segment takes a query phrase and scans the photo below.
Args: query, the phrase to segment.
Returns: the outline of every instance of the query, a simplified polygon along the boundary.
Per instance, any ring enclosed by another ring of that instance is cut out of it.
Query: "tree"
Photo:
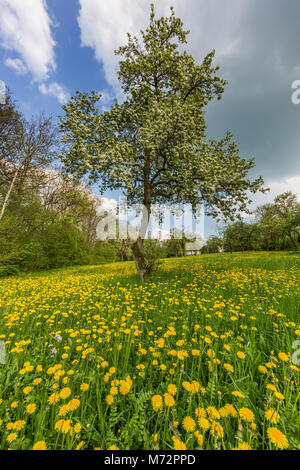
[[[53,160],[55,154],[54,151],[58,142],[56,129],[52,121],[51,117],[46,117],[41,114],[39,117],[27,120],[21,116],[18,122],[14,145],[7,140],[8,144],[5,146],[4,157],[10,147],[10,153],[2,161],[2,165],[10,175],[8,179],[6,192],[0,213],[0,220],[2,219],[12,194],[13,189],[16,188],[16,199],[20,198],[24,189],[35,189],[42,184],[44,174],[37,172],[38,169],[47,167]],[[8,127],[4,119],[3,128]],[[6,136],[8,131],[4,131]]]
[[[61,118],[62,139],[68,147],[62,159],[66,170],[81,179],[86,174],[92,182],[100,181],[100,191],[119,189],[125,193],[129,203],[143,203],[144,209],[139,237],[132,245],[133,255],[142,280],[151,274],[151,268],[145,264],[143,245],[153,204],[173,203],[190,204],[195,208],[198,203],[205,203],[207,213],[216,217],[221,214],[231,218],[236,211],[247,211],[247,191],[254,192],[260,190],[263,182],[261,177],[252,182],[247,177],[248,172],[254,165],[254,161],[240,158],[239,151],[230,132],[220,141],[206,140],[205,107],[213,98],[221,99],[226,81],[217,76],[218,68],[213,66],[215,51],[210,52],[199,66],[191,55],[178,47],[186,43],[188,31],[184,31],[182,21],[176,17],[172,7],[170,16],[156,19],[152,4],[149,27],[141,33],[141,40],[128,34],[128,43],[114,52],[121,57],[119,78],[124,97],[122,104],[116,101],[109,111],[100,114],[96,104],[102,95],[93,92],[89,94],[77,92],[63,108],[65,114]]]
[[[295,250],[299,251],[300,231],[300,204],[297,200],[297,196],[291,192],[285,192],[285,193],[278,195],[275,199],[273,204],[267,204],[258,208],[257,212],[261,219],[261,223],[265,230],[271,238],[273,246],[278,246],[280,239],[283,239],[284,245],[285,245],[286,236],[290,241]]]
[[[17,108],[16,104],[13,100],[10,91],[7,89],[5,103],[0,105],[0,183],[4,184],[6,179],[10,176],[12,166],[16,163],[17,159],[18,140],[21,129],[21,115]]]
[[[201,252],[206,254],[207,253],[219,253],[223,248],[223,240],[220,238],[216,236],[211,236],[207,241],[203,248],[202,248]]]

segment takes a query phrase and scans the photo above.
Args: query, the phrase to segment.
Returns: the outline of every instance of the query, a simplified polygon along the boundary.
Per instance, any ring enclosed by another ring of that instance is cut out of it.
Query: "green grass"
[[[299,448],[300,410],[299,396],[300,342],[300,306],[299,302],[300,258],[298,253],[261,253],[223,254],[164,260],[160,270],[146,285],[141,285],[132,263],[77,267],[4,279],[0,281],[0,339],[6,343],[6,364],[0,367],[0,449],[32,449],[37,442],[43,442],[47,449],[115,449],[170,449],[177,448],[230,449],[247,446],[253,449]],[[174,385],[173,396],[165,395],[170,384]],[[272,423],[268,418],[271,410],[275,410]],[[205,415],[207,430],[199,417]],[[88,384],[88,390],[82,391],[82,384]],[[61,335],[62,341],[58,342],[55,335]]]

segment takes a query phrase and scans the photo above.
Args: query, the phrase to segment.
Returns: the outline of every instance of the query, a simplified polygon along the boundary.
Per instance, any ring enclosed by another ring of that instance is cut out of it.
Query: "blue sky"
[[[216,48],[216,61],[221,67],[221,75],[229,81],[222,102],[213,102],[207,110],[208,136],[220,139],[228,129],[232,131],[239,144],[242,156],[256,158],[256,166],[252,176],[263,175],[267,186],[272,189],[268,195],[255,197],[255,204],[267,203],[277,194],[289,189],[300,194],[300,105],[291,104],[292,83],[300,78],[300,49],[299,32],[300,2],[296,0],[172,0],[154,0],[158,14],[168,14],[170,5],[174,5],[177,15],[183,19],[185,27],[191,30],[187,48],[199,62],[211,49]],[[104,93],[104,106],[108,106],[114,96],[121,96],[117,80],[117,60],[113,53],[114,49],[126,41],[126,32],[136,33],[148,23],[150,0],[0,0],[0,79],[9,87],[23,112],[27,116],[40,112],[57,116],[61,113],[61,106],[77,89],[81,91],[99,90]],[[212,222],[206,224],[208,234],[216,229]],[[106,197],[117,196],[107,192]]]

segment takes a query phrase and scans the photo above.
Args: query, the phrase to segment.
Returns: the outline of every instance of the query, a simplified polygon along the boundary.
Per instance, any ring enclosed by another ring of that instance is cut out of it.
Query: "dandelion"
[[[109,394],[109,395],[106,396],[106,402],[110,407],[114,401],[114,397],[113,396]]]
[[[242,392],[238,391],[234,391],[233,390],[232,395],[239,398],[245,398],[244,394]]]
[[[277,424],[279,420],[279,415],[277,411],[273,409],[268,409],[270,410],[266,410],[265,415],[266,420],[271,422],[273,424]]]
[[[80,432],[82,428],[83,427],[79,424],[81,423],[76,423],[73,429],[76,434],[80,433]]]
[[[73,411],[77,409],[78,407],[79,409],[80,404],[80,400],[75,398],[71,400],[70,400],[68,404],[67,405],[67,406],[70,411]]]
[[[198,424],[199,428],[203,430],[204,431],[208,430],[210,427],[210,422],[208,421],[209,420],[203,417],[200,417],[198,420]]]
[[[251,450],[251,448],[249,444],[245,442],[240,442],[242,443],[239,443],[238,447],[233,449],[234,450]]]
[[[272,444],[273,444],[279,449],[287,449],[289,445],[288,441],[286,437],[280,430],[275,427],[271,427],[267,429],[267,434]]]
[[[47,450],[46,442],[44,441],[37,441],[33,446],[33,450],[37,450],[39,451],[43,450]]]
[[[59,394],[60,398],[65,399],[67,399],[71,394],[71,389],[67,387],[66,387],[62,389]]]
[[[253,412],[248,408],[244,407],[239,410],[239,414],[242,420],[246,421],[247,422],[252,423],[255,419]]]
[[[16,440],[18,436],[17,433],[11,433],[7,436],[6,440],[10,443],[11,443],[15,440]]]
[[[238,351],[237,353],[237,357],[241,359],[245,359],[246,356],[245,355],[243,351]]]
[[[67,434],[71,429],[71,420],[63,420],[63,419],[56,422],[55,426],[55,430],[56,430],[64,434]]]
[[[177,392],[177,388],[176,385],[172,384],[169,384],[168,387],[168,393],[174,396]]]
[[[26,412],[29,414],[33,414],[36,410],[36,404],[31,403],[33,404],[28,404],[26,408]]]
[[[89,390],[89,384],[85,383],[82,383],[80,387],[80,390],[84,392]]]
[[[195,423],[194,419],[189,416],[188,416],[184,418],[182,424],[184,430],[188,432],[194,432],[196,427],[196,423]]]
[[[164,399],[165,405],[169,407],[173,407],[175,405],[175,401],[173,396],[169,393],[165,393],[164,395]]]
[[[162,410],[163,406],[163,400],[161,395],[154,395],[151,400],[152,405],[153,409],[153,410],[157,412],[157,411]]]
[[[288,362],[290,359],[290,355],[283,352],[279,352],[278,356],[280,360],[284,362]]]
[[[228,372],[233,373],[234,371],[234,369],[232,365],[227,363],[224,363],[224,367],[227,371]]]
[[[183,443],[180,439],[175,436],[173,436],[172,439],[174,443],[174,450],[186,450],[186,446],[185,443]]]

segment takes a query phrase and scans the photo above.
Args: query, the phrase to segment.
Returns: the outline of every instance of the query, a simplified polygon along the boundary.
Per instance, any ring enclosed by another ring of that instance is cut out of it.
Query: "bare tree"
[[[12,194],[13,189],[16,189],[16,198],[20,197],[24,189],[37,189],[43,183],[40,174],[37,169],[48,167],[53,162],[55,155],[55,150],[58,143],[56,128],[51,117],[45,117],[42,113],[38,117],[34,117],[27,121],[25,118],[20,119],[18,126],[18,131],[15,137],[15,144],[11,148],[11,153],[2,161],[2,165],[11,176],[0,214],[0,220],[2,219]],[[8,150],[8,145],[6,151]]]

